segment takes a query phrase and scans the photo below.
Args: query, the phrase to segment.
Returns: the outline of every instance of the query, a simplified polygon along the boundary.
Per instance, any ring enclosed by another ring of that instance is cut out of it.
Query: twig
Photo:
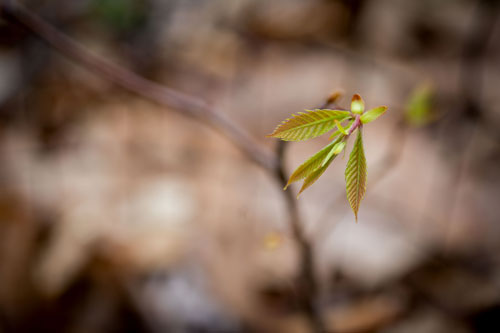
[[[315,269],[314,254],[312,246],[306,237],[300,219],[296,200],[291,191],[283,191],[285,198],[287,207],[290,217],[290,223],[292,234],[299,248],[300,262],[300,268],[298,279],[298,294],[299,302],[302,306],[310,321],[314,332],[318,333],[326,331],[322,318],[320,310],[316,301],[317,299],[318,287]],[[277,155],[280,162],[279,166],[276,170],[276,174],[282,186],[287,185],[287,178],[283,160],[285,149],[287,143],[284,141],[279,141],[277,148]]]
[[[298,297],[305,313],[307,314],[314,332],[319,333],[326,332],[326,328],[322,316],[320,307],[318,303],[318,298],[319,289],[318,280],[315,268],[315,259],[314,250],[303,229],[303,224],[300,219],[300,215],[298,211],[297,202],[291,191],[283,191],[290,218],[290,223],[292,234],[299,248],[300,258],[300,263],[298,281]],[[276,150],[276,155],[279,162],[276,171],[276,176],[280,181],[281,188],[287,184],[287,179],[284,160],[285,149],[288,145],[288,141],[279,141]],[[322,105],[317,108],[322,109],[332,107],[335,109],[342,109],[334,104],[341,94],[340,92],[333,92]],[[331,328],[328,332],[332,333]]]
[[[183,115],[203,120],[224,134],[250,159],[261,166],[269,170],[276,170],[277,160],[273,155],[259,146],[244,129],[235,124],[221,112],[208,104],[200,98],[183,93],[151,81],[112,63],[92,53],[87,49],[53,27],[42,19],[14,1],[2,1],[0,5],[0,12],[4,17],[25,27],[32,33],[37,35],[51,46],[63,54],[79,63],[91,71],[111,82],[134,93],[168,107]]]

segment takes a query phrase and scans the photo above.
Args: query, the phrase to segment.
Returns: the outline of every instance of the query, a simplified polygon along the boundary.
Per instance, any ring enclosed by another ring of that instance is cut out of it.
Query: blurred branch
[[[291,220],[290,224],[293,237],[296,241],[299,248],[300,262],[300,270],[298,278],[298,294],[299,302],[302,306],[310,321],[314,332],[325,332],[325,328],[321,316],[321,312],[316,301],[317,299],[318,287],[315,269],[314,256],[312,245],[306,237],[300,219],[297,205],[297,201],[294,197],[291,191],[282,191],[285,197],[286,204]],[[276,175],[279,180],[282,187],[287,184],[287,178],[284,166],[284,154],[287,142],[283,141],[279,141],[277,148],[277,155],[280,162],[279,166],[276,170]]]
[[[197,97],[186,94],[164,86],[144,78],[122,67],[116,65],[92,53],[84,47],[65,35],[23,6],[14,1],[4,1],[0,1],[0,13],[8,20],[20,24],[39,37],[61,53],[74,60],[99,76],[117,85],[141,96],[168,107],[183,115],[202,120],[223,133],[251,160],[266,169],[273,170],[277,167],[277,160],[272,154],[259,146],[244,129],[240,127],[215,108],[209,105],[203,100]]]
[[[290,215],[291,223],[292,233],[299,247],[300,253],[300,270],[298,278],[298,284],[299,288],[298,292],[300,301],[311,322],[314,332],[327,332],[321,314],[321,310],[318,303],[318,296],[319,288],[316,275],[314,250],[310,241],[307,239],[300,220],[296,199],[291,191],[283,191],[285,198],[288,211]],[[283,141],[279,141],[276,150],[276,154],[278,158],[279,166],[276,170],[276,175],[279,180],[283,188],[287,183],[287,173],[284,167],[284,154],[289,142]],[[323,109],[332,106],[337,98],[339,97],[339,93],[334,93],[318,108]],[[334,109],[341,109],[339,106]]]
[[[0,1],[0,13],[8,20],[20,24],[39,37],[61,53],[74,60],[99,76],[117,85],[141,96],[165,106],[181,114],[207,123],[221,132],[251,160],[269,172],[278,182],[279,186],[284,186],[287,180],[283,158],[286,146],[284,142],[280,142],[276,153],[272,154],[259,146],[244,129],[234,123],[219,110],[209,105],[202,99],[175,90],[146,79],[126,69],[116,65],[92,53],[85,48],[15,1]],[[283,191],[290,219],[290,226],[292,234],[297,244],[300,260],[298,283],[300,305],[310,321],[313,332],[325,332],[323,321],[316,303],[318,289],[316,276],[314,268],[314,256],[312,247],[303,230],[298,211],[297,202],[290,191]],[[327,105],[332,101],[327,101]]]

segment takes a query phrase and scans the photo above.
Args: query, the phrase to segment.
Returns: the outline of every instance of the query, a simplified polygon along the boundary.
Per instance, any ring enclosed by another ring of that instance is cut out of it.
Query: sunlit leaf
[[[326,159],[324,164],[310,174],[306,177],[302,186],[298,194],[297,193],[297,197],[306,189],[316,182],[316,181],[326,170],[335,158],[338,155],[332,155]]]
[[[343,141],[338,143],[332,148],[332,154],[338,155],[339,153],[343,151],[346,145],[346,143],[347,142]]]
[[[327,156],[323,161],[322,165],[320,166],[322,167],[326,164],[333,155],[337,155],[345,148],[346,144],[346,142],[345,141],[341,141],[334,145],[330,151]]]
[[[323,134],[337,127],[330,136],[331,142],[297,168],[290,177],[284,189],[292,183],[304,179],[303,183],[298,195],[317,181],[333,161],[340,153],[345,152],[346,143],[351,134],[358,131],[345,171],[346,187],[347,198],[357,220],[358,211],[366,191],[367,172],[366,159],[364,153],[362,133],[363,124],[372,122],[386,112],[387,107],[381,106],[364,112],[365,104],[361,97],[356,94],[352,97],[351,111],[332,110],[326,109],[302,112],[281,123],[270,136],[292,141],[306,140]],[[329,97],[328,102],[333,102],[338,98],[339,94],[333,94]],[[272,241],[271,247],[275,245]]]
[[[362,114],[360,118],[361,122],[365,124],[369,123],[375,120],[379,117],[386,112],[387,108],[386,106],[381,106],[369,110]]]
[[[340,142],[341,138],[338,139],[330,143],[306,161],[295,170],[290,177],[284,189],[285,189],[292,183],[300,180],[307,177],[322,165],[324,160],[329,154],[333,147],[339,142]]]
[[[362,114],[364,110],[365,105],[363,99],[358,94],[354,94],[356,95],[353,95],[351,103],[351,112],[355,113],[356,114]]]
[[[340,122],[341,121],[335,120],[335,123],[338,129],[342,134],[347,135],[348,133],[347,129],[342,126]]]
[[[306,112],[301,112],[297,115],[294,115],[277,126],[273,133],[267,136],[270,137],[275,137],[287,141],[298,141],[310,139],[321,135],[329,131],[335,127],[335,120],[343,120],[350,116],[349,111],[331,110],[306,110]]]
[[[355,215],[356,221],[360,203],[366,191],[366,181],[367,175],[366,162],[363,145],[361,128],[358,131],[357,137],[352,150],[345,170],[346,188],[347,197],[351,207]]]
[[[343,126],[344,132],[342,132],[339,130],[333,132],[329,138],[329,140],[331,140],[335,139],[338,135],[346,133],[347,135],[347,130],[344,130],[350,128],[354,121],[355,120],[350,120],[344,128]]]
[[[341,134],[340,130],[337,130],[333,132],[329,138],[329,140],[333,140],[334,139],[339,135]]]

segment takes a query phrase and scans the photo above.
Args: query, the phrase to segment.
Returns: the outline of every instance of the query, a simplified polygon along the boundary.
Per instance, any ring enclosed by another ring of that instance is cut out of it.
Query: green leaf
[[[333,154],[337,155],[344,150],[344,149],[346,145],[346,141],[342,141],[342,142],[337,143],[332,149]]]
[[[326,110],[306,110],[306,112],[301,112],[297,115],[295,115],[279,124],[272,134],[268,135],[268,137],[276,137],[286,141],[298,141],[310,139],[321,135],[329,131],[335,127],[335,120],[343,120],[350,116],[349,111],[333,110]]]
[[[432,109],[434,94],[431,84],[421,84],[413,91],[407,104],[405,116],[406,121],[411,125],[418,127],[426,125],[431,122],[436,118],[434,113]]]
[[[326,158],[329,154],[333,147],[339,142],[340,142],[341,138],[338,139],[330,143],[306,161],[295,170],[290,177],[284,189],[286,189],[291,183],[295,182],[307,177],[311,174],[317,169],[320,168]]]
[[[329,140],[331,140],[335,139],[338,135],[343,134],[347,134],[348,131],[346,130],[350,128],[354,121],[354,119],[353,119],[349,121],[345,127],[341,127],[343,128],[343,133],[342,131],[338,129],[337,131],[333,132],[329,138]],[[338,124],[337,125],[338,127]]]
[[[326,163],[317,169],[307,176],[298,194],[297,193],[297,197],[306,189],[316,182],[317,179],[322,175],[332,162],[334,160],[337,155],[332,155],[327,159],[325,161]]]
[[[346,190],[348,200],[357,220],[357,215],[361,201],[366,191],[366,182],[367,176],[366,161],[364,153],[361,128],[360,130],[359,128],[357,137],[352,150],[345,170]]]
[[[356,114],[362,114],[364,110],[365,106],[363,99],[358,94],[354,94],[356,95],[353,95],[351,103],[351,112],[355,113]]]
[[[316,182],[317,179],[322,175],[332,162],[335,158],[344,148],[347,143],[344,141],[340,141],[345,137],[342,136],[336,140],[333,144],[329,144],[326,148],[330,148],[327,156],[323,160],[320,167],[317,168],[306,177],[302,186],[297,196],[298,197],[303,191]]]
[[[379,117],[386,112],[387,108],[386,106],[381,106],[369,110],[362,114],[360,118],[361,122],[365,124],[369,123],[375,120]]]
[[[329,140],[333,140],[334,139],[339,135],[341,134],[340,130],[335,130],[337,131],[333,132],[329,138]]]
[[[346,144],[346,142],[345,141],[341,141],[334,145],[330,151],[325,159],[324,159],[322,164],[321,166],[322,168],[333,155],[337,155],[345,148]]]
[[[338,129],[342,134],[347,135],[348,133],[347,129],[344,128],[338,120],[335,120],[335,123]]]

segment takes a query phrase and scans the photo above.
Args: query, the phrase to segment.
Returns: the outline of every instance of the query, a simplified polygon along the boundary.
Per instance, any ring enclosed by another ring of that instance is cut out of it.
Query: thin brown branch
[[[290,218],[290,224],[293,237],[297,243],[300,257],[300,269],[297,283],[299,288],[298,293],[299,301],[308,317],[312,328],[315,333],[327,332],[326,327],[322,317],[321,309],[318,303],[320,289],[315,268],[315,260],[314,249],[311,243],[306,236],[301,222],[296,199],[291,191],[283,191]],[[287,179],[284,160],[284,155],[288,142],[279,140],[276,153],[279,162],[276,171],[276,176],[279,180],[283,188],[287,183]],[[335,105],[336,100],[341,96],[340,92],[333,92],[323,104],[317,108],[322,109],[332,107],[335,109],[343,109]],[[330,328],[329,333],[333,332]]]
[[[298,297],[299,301],[310,322],[313,332],[317,333],[326,332],[321,313],[317,303],[319,287],[318,289],[315,267],[315,258],[313,248],[306,236],[301,223],[297,205],[297,201],[291,191],[283,191],[285,198],[287,208],[290,218],[290,225],[292,234],[298,246],[300,263],[297,285],[298,287]],[[287,182],[286,172],[284,168],[284,153],[287,142],[283,141],[279,141],[277,148],[277,155],[280,162],[279,166],[276,170],[276,175],[280,182],[281,186],[285,186]]]
[[[313,332],[318,333],[322,333],[327,331],[322,315],[320,306],[318,303],[320,288],[315,267],[315,260],[314,249],[310,241],[305,234],[298,209],[297,201],[291,191],[283,191],[290,220],[290,225],[292,234],[298,246],[300,261],[299,271],[297,284],[299,289],[298,294],[299,301],[310,322]],[[279,162],[275,172],[276,178],[279,179],[280,186],[283,187],[287,184],[287,175],[284,158],[286,147],[290,144],[286,141],[279,141],[276,150],[276,155]],[[336,100],[341,96],[341,92],[333,92],[318,109],[323,109],[331,107],[335,109],[343,109],[335,104]],[[328,332],[332,333],[331,328]]]
[[[180,92],[144,78],[122,67],[116,65],[92,53],[83,46],[62,33],[38,16],[32,13],[27,9],[13,1],[2,1],[0,5],[0,11],[6,19],[22,25],[32,33],[37,35],[55,49],[101,77],[119,86],[139,95],[169,108],[186,116],[201,119],[224,134],[251,160],[268,170],[276,170],[277,162],[275,156],[257,144],[245,130],[233,122],[221,112],[208,104],[200,98]]]

